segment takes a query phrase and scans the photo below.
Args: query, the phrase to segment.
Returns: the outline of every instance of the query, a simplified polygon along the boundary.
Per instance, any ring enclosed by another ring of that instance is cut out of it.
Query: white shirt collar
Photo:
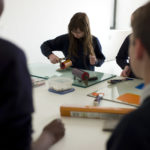
[[[148,84],[144,89],[141,96],[141,103],[143,103],[146,98],[150,96],[150,84]]]

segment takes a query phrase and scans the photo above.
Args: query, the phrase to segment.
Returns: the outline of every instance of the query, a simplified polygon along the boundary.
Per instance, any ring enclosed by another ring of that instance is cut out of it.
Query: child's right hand
[[[44,127],[43,132],[47,133],[49,135],[51,143],[52,144],[56,143],[58,141],[64,136],[65,132],[65,128],[63,123],[60,119],[56,119],[54,120]]]
[[[48,58],[50,59],[51,63],[55,64],[59,62],[59,57],[58,57],[54,54],[50,54]]]
[[[130,75],[131,71],[130,67],[128,65],[126,66],[125,67],[123,71],[122,71],[120,76],[127,77]]]
[[[34,142],[33,142],[31,146],[32,146],[31,150],[48,150],[49,148],[63,137],[65,133],[65,129],[64,125],[60,119],[56,119],[46,125],[44,128],[42,133],[38,139]]]

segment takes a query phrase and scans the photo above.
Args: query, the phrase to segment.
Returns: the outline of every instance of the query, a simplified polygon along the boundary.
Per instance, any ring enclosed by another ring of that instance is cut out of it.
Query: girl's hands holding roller
[[[48,57],[51,62],[51,63],[55,64],[59,62],[60,58],[58,57],[54,54],[50,54],[49,57]]]

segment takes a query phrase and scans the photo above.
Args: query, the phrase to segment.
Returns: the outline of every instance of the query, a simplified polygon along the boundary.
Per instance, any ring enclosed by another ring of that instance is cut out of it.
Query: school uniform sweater
[[[140,107],[136,110],[130,113],[123,118],[118,125],[111,136],[107,143],[107,150],[150,150],[150,108],[150,85],[148,85],[144,90],[144,92],[141,99],[142,103]]]
[[[30,150],[31,142],[31,137],[32,129],[31,124],[32,122],[31,115],[33,111],[32,92],[32,87],[29,73],[27,68],[26,59],[24,54],[22,50],[13,44],[5,40],[1,39],[0,40],[0,149],[5,150],[11,150],[9,149],[18,150]]]
[[[123,69],[126,67],[124,66],[130,66],[129,61],[129,50],[130,40],[130,36],[131,34],[127,36],[120,48],[118,53],[116,57],[116,61],[119,66]],[[129,77],[133,78],[137,78],[136,77],[132,71],[131,72],[129,76]]]
[[[77,53],[78,57],[72,56],[71,56],[70,60],[71,59],[73,63],[72,67],[82,69],[90,70],[94,71],[94,66],[98,66],[97,67],[102,65],[105,59],[105,56],[103,55],[101,45],[99,41],[96,37],[93,36],[93,46],[96,57],[98,61],[97,62],[95,65],[92,65],[90,64],[89,55],[86,56],[83,51],[82,39],[76,39],[78,44],[78,49]],[[64,34],[64,35],[59,36],[54,39],[46,41],[41,45],[41,50],[43,54],[47,57],[54,51],[62,51],[66,59],[67,57],[68,59],[69,51],[68,53],[69,45],[69,36],[68,34]]]

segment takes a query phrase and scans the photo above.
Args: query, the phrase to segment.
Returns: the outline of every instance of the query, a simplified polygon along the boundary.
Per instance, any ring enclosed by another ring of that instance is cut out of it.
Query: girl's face
[[[84,33],[85,32],[81,31],[78,27],[77,30],[72,30],[71,32],[75,38],[79,39],[84,37]]]

